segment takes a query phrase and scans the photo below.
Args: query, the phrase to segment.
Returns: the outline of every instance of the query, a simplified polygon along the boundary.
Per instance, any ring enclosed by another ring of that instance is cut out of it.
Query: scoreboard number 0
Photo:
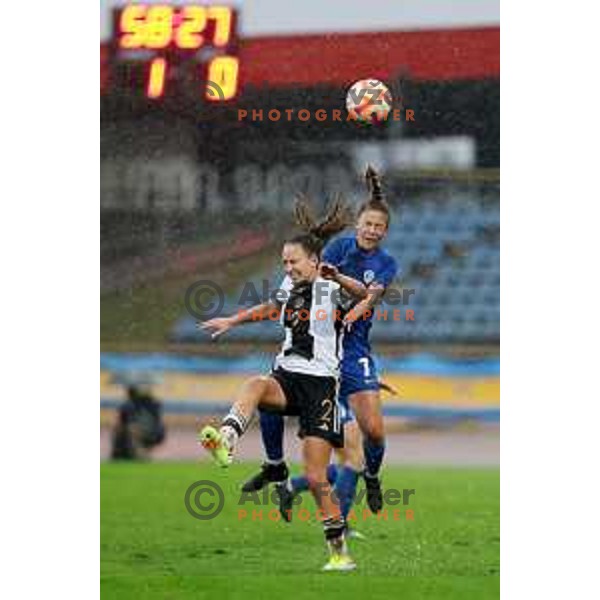
[[[209,63],[208,70],[208,81],[205,92],[205,98],[211,101],[228,100],[234,97],[237,93],[238,83],[239,58],[230,56],[217,56]],[[219,90],[213,90],[212,82],[218,85],[223,95],[219,94]]]

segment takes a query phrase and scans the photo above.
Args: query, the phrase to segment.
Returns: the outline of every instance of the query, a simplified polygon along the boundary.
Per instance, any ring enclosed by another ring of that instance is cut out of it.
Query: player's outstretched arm
[[[269,318],[273,318],[275,312],[279,313],[280,309],[278,305],[269,302],[260,304],[246,310],[241,311],[237,314],[229,317],[222,317],[214,318],[198,324],[199,328],[211,333],[212,339],[216,339],[231,329],[244,323],[249,322],[261,321]]]
[[[325,263],[321,263],[319,267],[319,274],[325,279],[334,281],[340,285],[340,287],[346,291],[355,298],[359,300],[364,300],[367,296],[367,289],[362,282],[356,280],[339,272],[338,268],[332,265]]]

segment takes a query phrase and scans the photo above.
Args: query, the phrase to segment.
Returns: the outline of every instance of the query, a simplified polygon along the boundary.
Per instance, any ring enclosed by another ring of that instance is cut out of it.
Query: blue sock
[[[291,478],[291,485],[294,492],[303,492],[309,490],[308,479],[303,475]]]
[[[367,474],[374,476],[378,475],[382,463],[385,450],[385,442],[378,444],[374,443],[369,439],[365,437],[363,445]]]
[[[283,448],[284,424],[284,419],[282,415],[261,411],[259,412],[261,432],[263,445],[268,459],[275,462],[282,461],[284,457]]]
[[[299,476],[291,479],[292,489],[296,492],[303,492],[309,490],[308,479],[304,476]],[[327,470],[327,477],[330,485],[335,485],[338,475],[338,467],[334,464],[329,464]]]
[[[334,485],[337,481],[337,479],[339,476],[339,469],[337,465],[333,463],[332,463],[328,465],[327,471],[327,475],[328,481],[330,485]]]
[[[348,466],[344,466],[339,469],[338,476],[335,485],[336,494],[339,501],[340,510],[344,518],[347,517],[355,497],[358,478],[358,473],[352,468]]]

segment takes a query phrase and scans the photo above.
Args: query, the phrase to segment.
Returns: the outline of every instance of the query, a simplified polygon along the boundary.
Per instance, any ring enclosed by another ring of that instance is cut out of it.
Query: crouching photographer
[[[127,400],[119,407],[117,422],[113,431],[112,446],[112,459],[131,460],[147,458],[150,450],[164,441],[166,432],[162,416],[162,408],[160,403],[152,394],[149,386],[141,385],[127,385]]]

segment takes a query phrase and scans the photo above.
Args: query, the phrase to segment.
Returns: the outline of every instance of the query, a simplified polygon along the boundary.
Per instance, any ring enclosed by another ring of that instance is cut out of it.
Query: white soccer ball
[[[387,86],[382,82],[375,79],[368,79],[355,82],[349,89],[346,98],[346,105],[348,112],[354,116],[358,122],[370,125],[385,122],[392,107],[392,96]]]

